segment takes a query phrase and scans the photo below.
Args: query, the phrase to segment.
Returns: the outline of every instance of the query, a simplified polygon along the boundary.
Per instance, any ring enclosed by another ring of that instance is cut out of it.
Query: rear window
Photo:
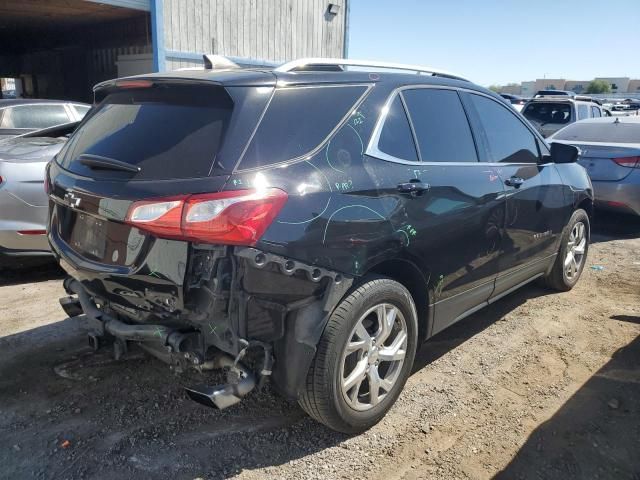
[[[157,84],[149,88],[124,90],[109,94],[95,109],[75,133],[57,157],[62,166],[82,175],[97,177],[133,178],[130,173],[105,170],[93,170],[77,161],[82,154],[101,156],[138,166],[142,170],[134,176],[136,180],[189,178],[208,176],[214,160],[221,146],[226,128],[233,109],[233,103],[223,88],[215,86],[175,85]]]
[[[537,102],[532,102],[526,106],[522,113],[527,119],[544,124],[550,123],[559,124],[565,124],[570,122],[571,118],[571,105],[567,103]]]
[[[276,89],[265,114],[252,140],[239,165],[240,171],[278,163],[297,158],[310,152],[323,142],[340,122],[350,111],[366,91],[367,87],[363,86],[339,86],[289,87]]]
[[[18,129],[22,128],[37,129],[45,128],[70,122],[70,120],[63,105],[57,105],[29,105],[10,107],[6,108],[0,122],[0,128],[13,128]]]
[[[640,123],[629,123],[610,121],[611,122],[578,123],[570,125],[561,130],[553,136],[553,139],[569,141],[590,142],[615,143],[640,143]]]
[[[553,90],[541,90],[536,93],[536,95],[549,96],[569,96],[568,92],[563,91]]]

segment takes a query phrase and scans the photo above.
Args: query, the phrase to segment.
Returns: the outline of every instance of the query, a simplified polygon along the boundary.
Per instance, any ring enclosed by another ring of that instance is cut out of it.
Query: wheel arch
[[[430,272],[421,270],[415,263],[407,259],[398,258],[386,260],[377,264],[368,270],[366,274],[375,274],[384,276],[396,281],[405,287],[410,292],[415,304],[418,316],[418,344],[425,340],[430,333],[433,319],[429,303],[430,296],[429,287]]]
[[[591,198],[587,197],[582,199],[577,203],[576,208],[577,209],[581,209],[585,210],[591,222],[593,220],[594,210],[594,206],[593,201]]]

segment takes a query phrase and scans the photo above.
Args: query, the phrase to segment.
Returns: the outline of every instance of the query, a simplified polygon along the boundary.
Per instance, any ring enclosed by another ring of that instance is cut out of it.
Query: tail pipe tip
[[[226,355],[220,355],[214,362],[218,368],[228,367],[239,370],[239,379],[237,383],[229,383],[215,386],[199,385],[191,387],[185,387],[186,392],[191,399],[203,405],[214,408],[223,409],[230,407],[238,403],[249,393],[256,387],[256,380],[255,376],[245,365],[240,362],[235,363],[233,359]]]

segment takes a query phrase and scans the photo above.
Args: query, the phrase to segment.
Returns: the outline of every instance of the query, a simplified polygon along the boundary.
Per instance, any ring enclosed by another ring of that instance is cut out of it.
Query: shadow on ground
[[[640,480],[640,336],[616,352],[608,363],[590,378],[551,418],[536,429],[508,466],[494,478],[501,480],[532,479],[565,480],[591,478]]]
[[[52,260],[48,259],[38,259],[30,261],[26,264],[14,265],[8,268],[0,266],[0,287],[31,283],[37,283],[50,280],[62,280],[66,274],[59,265]]]
[[[592,226],[592,232],[591,243],[598,243],[618,239],[640,238],[640,217],[603,211],[596,211],[595,217]]]
[[[531,299],[556,293],[535,284],[531,283],[464,319],[431,338],[425,344],[417,353],[413,369],[414,373],[418,371],[465,342]]]

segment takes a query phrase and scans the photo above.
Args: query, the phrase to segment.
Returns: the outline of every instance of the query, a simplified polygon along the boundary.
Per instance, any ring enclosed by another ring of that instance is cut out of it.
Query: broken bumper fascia
[[[121,341],[139,342],[158,357],[178,367],[186,363],[196,367],[205,363],[215,354],[223,352],[234,358],[241,358],[249,348],[260,347],[265,351],[265,360],[257,375],[266,376],[271,375],[276,386],[286,397],[295,398],[304,382],[318,343],[332,311],[353,284],[353,279],[340,273],[250,247],[196,246],[191,253],[184,286],[185,309],[169,316],[163,315],[163,323],[156,323],[149,317],[142,324],[139,319],[127,317],[126,312],[114,305],[96,298],[77,280],[69,279],[64,284],[68,292],[78,296],[61,299],[61,303],[70,316],[83,312],[87,318],[91,335],[98,337],[108,334]]]

